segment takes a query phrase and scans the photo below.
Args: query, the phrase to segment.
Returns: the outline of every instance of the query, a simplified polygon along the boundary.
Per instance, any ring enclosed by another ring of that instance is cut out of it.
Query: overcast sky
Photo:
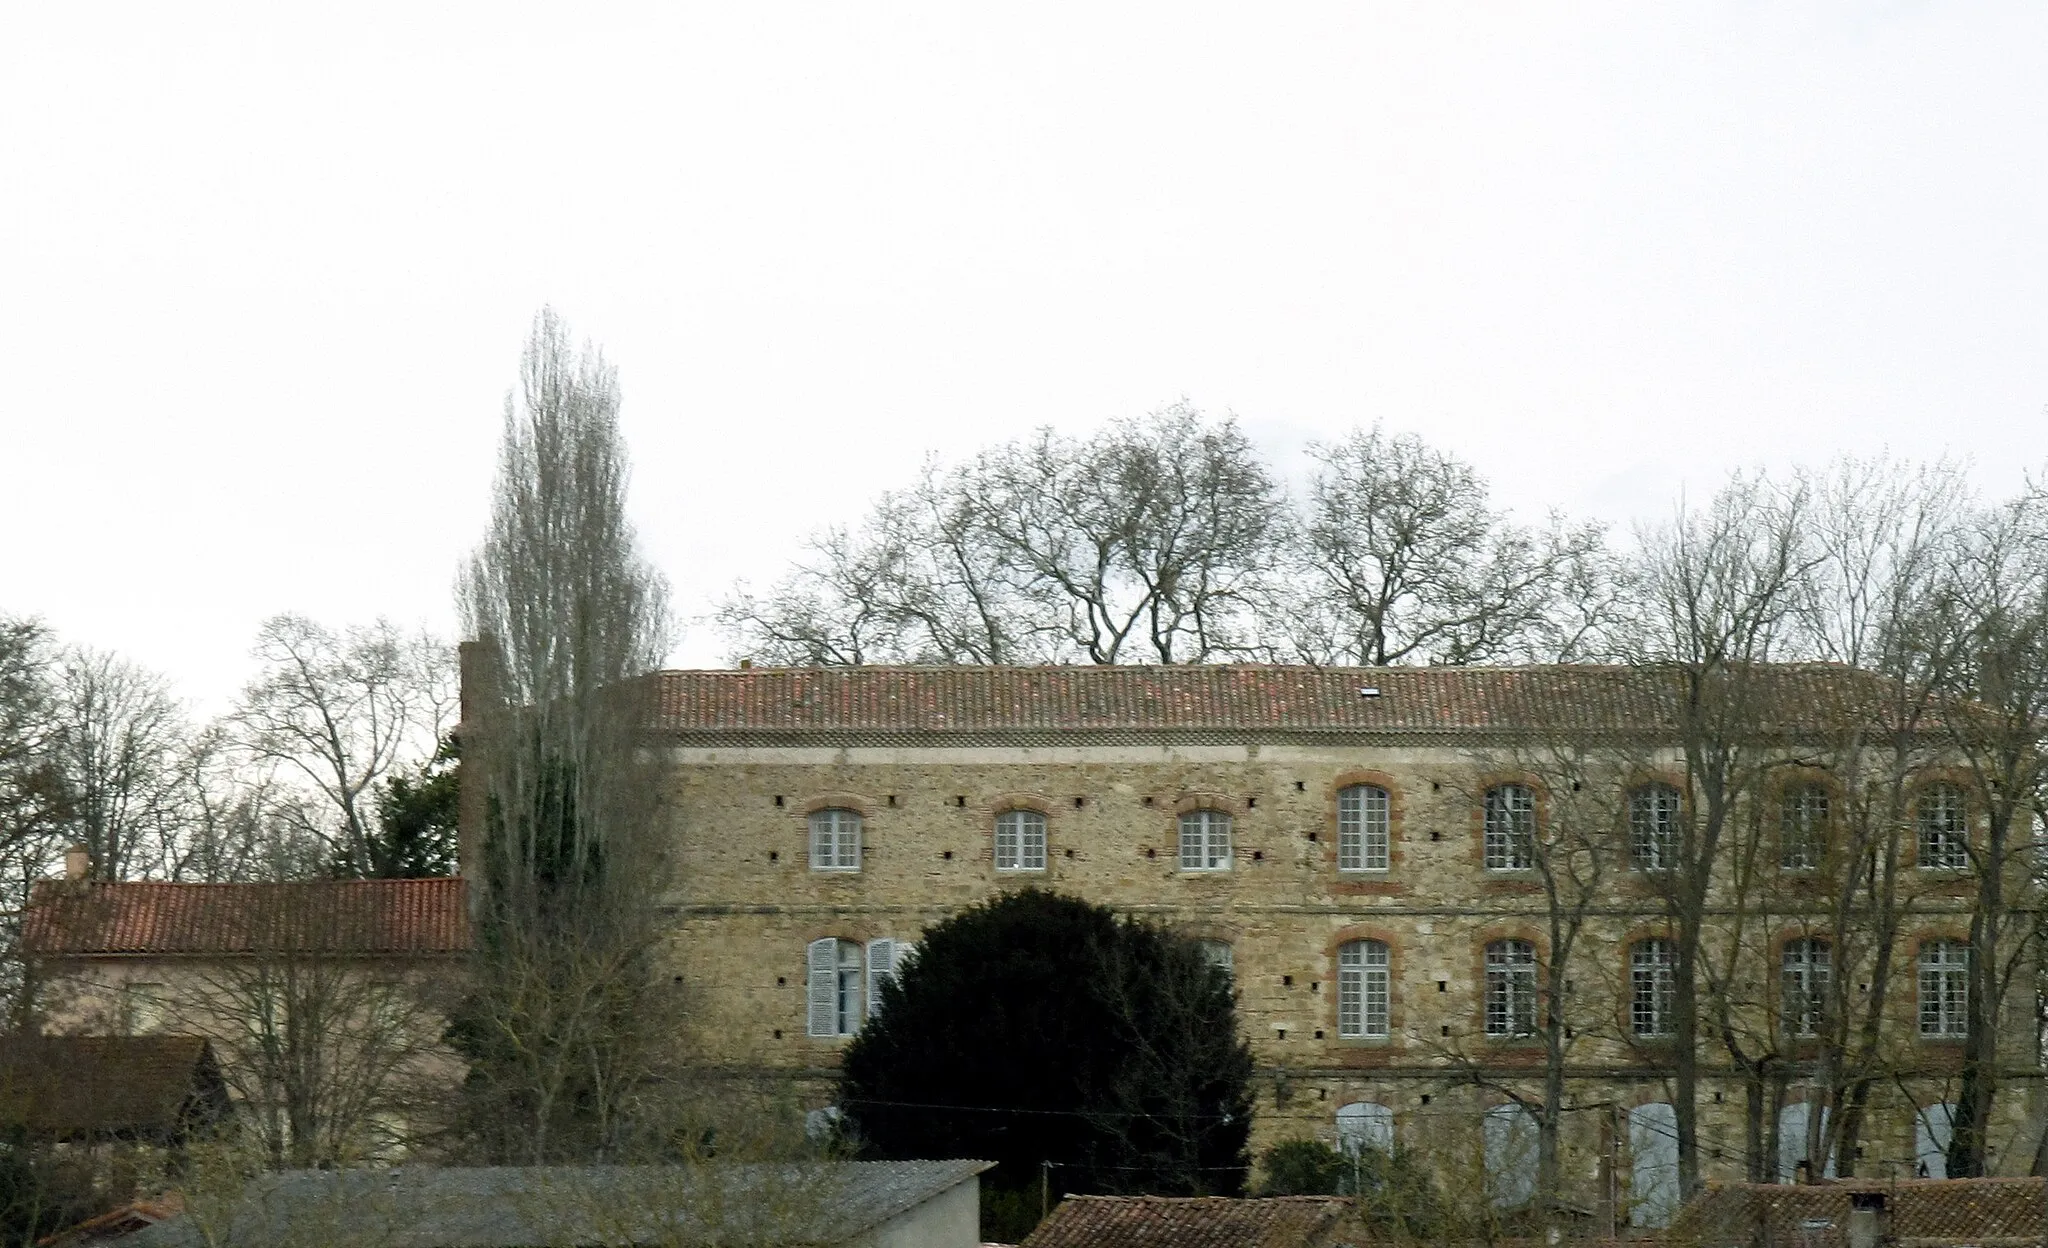
[[[549,301],[621,366],[637,519],[685,614],[701,612],[739,576],[772,581],[808,532],[909,478],[927,451],[953,457],[1047,423],[1075,432],[1181,398],[1236,415],[1278,457],[1364,422],[1411,430],[1477,464],[1518,511],[1558,507],[1625,525],[1710,490],[1732,466],[1821,461],[1844,449],[1970,459],[1983,489],[2007,492],[2048,459],[2048,4],[2023,3],[1053,6],[720,3],[620,7],[15,4],[0,26],[0,606],[169,672],[204,707],[234,691],[259,620],[287,609],[339,623],[382,615],[452,631],[451,578],[483,527],[502,401],[534,310]],[[697,627],[674,660],[718,663],[721,639]]]

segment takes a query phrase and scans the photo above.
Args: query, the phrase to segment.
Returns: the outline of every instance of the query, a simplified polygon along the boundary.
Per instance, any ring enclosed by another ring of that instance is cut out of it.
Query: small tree
[[[1243,1190],[1251,1106],[1249,1049],[1237,1032],[1227,973],[1210,965],[1198,943],[1077,899],[1029,889],[987,902],[929,929],[899,980],[882,988],[879,1010],[846,1051],[842,1102],[866,1151],[879,1158],[969,1156],[996,1159],[995,1188],[1015,1192],[1037,1188],[1050,1165],[1060,1191],[1235,1195]]]

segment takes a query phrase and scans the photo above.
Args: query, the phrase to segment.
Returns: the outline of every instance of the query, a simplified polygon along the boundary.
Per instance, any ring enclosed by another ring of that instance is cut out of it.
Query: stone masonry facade
[[[1642,1014],[1669,1007],[1631,959],[1670,933],[1663,903],[1628,841],[1634,793],[1682,783],[1676,754],[1658,732],[1669,711],[1638,674],[1601,668],[1327,670],[1246,666],[1215,668],[737,670],[664,674],[660,745],[672,764],[672,970],[694,993],[697,1053],[713,1071],[790,1090],[813,1108],[830,1103],[838,1058],[890,953],[948,915],[1011,888],[1052,888],[1176,927],[1226,952],[1258,1074],[1254,1152],[1285,1138],[1397,1140],[1512,1195],[1516,1126],[1488,1127],[1514,1094],[1538,1091],[1544,1052],[1522,1027],[1550,953],[1551,905],[1538,873],[1497,842],[1509,788],[1525,793],[1533,835],[1555,836],[1562,779],[1542,761],[1562,738],[1595,742],[1609,761],[1573,783],[1612,788],[1613,847],[1570,960],[1564,1164],[1570,1195],[1585,1206],[1658,1220],[1671,1056]],[[1864,1135],[1858,1172],[1910,1174],[1928,1159],[1928,1114],[1952,1094],[1960,1041],[1926,1031],[1910,969],[1893,992],[1888,1075]],[[1755,990],[1749,1026],[1784,1030],[1786,949],[1812,935],[1814,882],[1787,878],[1770,906],[1746,917],[1734,963]],[[2023,1173],[2034,1157],[2033,993],[2013,993],[2007,1052],[2013,1064],[1991,1135],[1997,1172]],[[1700,1135],[1707,1178],[1743,1177],[1745,1084],[1704,1044]],[[1902,963],[1967,931],[1967,882],[1955,871],[1917,871]],[[1022,811],[1026,846],[1012,861],[998,861],[998,821]],[[1804,1101],[1795,1061],[1781,1095],[1788,1140]],[[1841,674],[1787,670],[1787,703],[1809,701],[1800,683]],[[1804,774],[1789,772],[1754,801],[1776,804]],[[1228,842],[1182,851],[1188,826]],[[1358,854],[1360,827],[1385,840]],[[1539,970],[1511,965],[1518,946]]]

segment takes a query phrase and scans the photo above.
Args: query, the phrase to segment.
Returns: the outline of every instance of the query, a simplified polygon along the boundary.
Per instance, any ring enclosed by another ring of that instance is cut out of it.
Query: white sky
[[[0,603],[171,673],[205,707],[234,691],[258,621],[287,608],[339,623],[382,614],[451,631],[453,570],[482,530],[501,404],[533,311],[549,300],[621,365],[639,522],[685,613],[701,612],[740,575],[772,581],[806,533],[909,478],[927,450],[955,456],[1046,422],[1075,431],[1177,399],[1236,413],[1275,453],[1379,419],[1473,460],[1518,510],[1557,506],[1624,524],[1711,489],[1731,466],[1823,460],[1841,449],[1969,458],[1986,490],[2007,491],[2048,458],[2048,5],[2026,3],[1054,6],[709,3],[561,9],[34,4],[0,5]],[[715,663],[723,643],[696,627],[675,661]]]

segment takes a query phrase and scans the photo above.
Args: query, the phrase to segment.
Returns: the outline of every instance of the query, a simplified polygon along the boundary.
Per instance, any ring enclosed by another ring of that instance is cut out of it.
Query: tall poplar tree
[[[662,860],[655,838],[659,775],[637,753],[669,634],[666,582],[641,555],[625,509],[629,462],[619,428],[617,372],[593,346],[573,347],[568,329],[550,309],[541,311],[526,346],[518,390],[508,397],[490,527],[463,574],[458,597],[466,634],[476,640],[487,685],[464,745],[464,767],[484,789],[488,811],[473,901],[479,948],[475,993],[455,1023],[455,1038],[471,1058],[465,1126],[474,1150],[488,1159],[531,1162],[619,1157],[630,1145],[634,1105],[647,1090],[668,1040],[649,964]]]

